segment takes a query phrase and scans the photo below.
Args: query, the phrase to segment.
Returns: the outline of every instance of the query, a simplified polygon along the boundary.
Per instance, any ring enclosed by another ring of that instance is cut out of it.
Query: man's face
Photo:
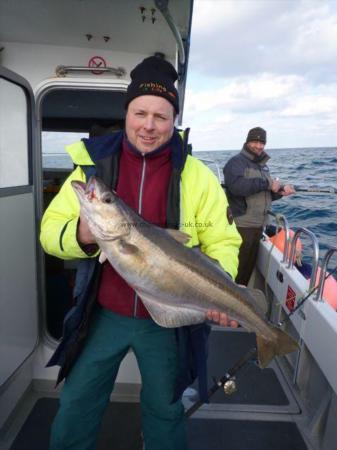
[[[135,98],[129,103],[126,115],[125,132],[130,143],[143,153],[149,153],[168,141],[172,136],[174,129],[175,112],[173,106],[170,102],[160,96],[144,95]]]
[[[264,143],[259,141],[253,140],[254,141],[250,141],[247,143],[247,147],[248,147],[250,151],[259,156],[264,150],[265,145]]]

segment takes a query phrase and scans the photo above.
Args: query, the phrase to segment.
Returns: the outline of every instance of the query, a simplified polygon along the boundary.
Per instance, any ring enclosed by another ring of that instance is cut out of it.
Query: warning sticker
[[[100,56],[94,56],[89,60],[88,67],[97,68],[101,69],[107,67],[107,65],[105,59]],[[92,70],[92,73],[98,75],[102,74],[103,72],[104,71],[96,70]]]
[[[288,286],[287,290],[287,294],[285,303],[289,311],[291,311],[295,308],[296,300],[296,294],[294,290],[289,286]]]

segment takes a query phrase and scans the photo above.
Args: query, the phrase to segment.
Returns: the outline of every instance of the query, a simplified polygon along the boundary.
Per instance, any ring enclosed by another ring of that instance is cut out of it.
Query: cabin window
[[[0,188],[29,185],[28,145],[27,112],[27,99],[24,90],[19,86],[4,79],[0,79],[0,96],[1,100],[0,105]]]
[[[73,132],[51,131],[43,131],[41,140],[42,148],[43,185],[44,197],[44,203],[43,208],[45,209],[54,196],[59,190],[61,186],[74,167],[73,163],[65,148],[68,145],[89,136],[87,132]]]
[[[65,149],[66,146],[83,138],[88,137],[88,133],[84,132],[58,132],[42,131],[42,164],[44,170],[50,170],[54,169],[59,170],[73,169],[73,164],[71,159]]]

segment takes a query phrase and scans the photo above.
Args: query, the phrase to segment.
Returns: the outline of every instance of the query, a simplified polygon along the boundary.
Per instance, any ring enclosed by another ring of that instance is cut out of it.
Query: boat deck
[[[210,398],[210,403],[202,406],[187,420],[189,445],[190,450],[221,450],[225,448],[236,450],[312,450],[313,448],[303,434],[305,419],[303,411],[294,393],[282,374],[276,362],[272,363],[267,369],[261,370],[252,362],[241,369],[236,378],[238,390],[230,396],[226,395],[221,388]],[[58,409],[58,398],[35,393],[30,393],[30,399],[21,411],[21,422],[17,421],[15,437],[7,440],[6,450],[47,450],[51,423]],[[140,406],[138,402],[115,401],[115,395],[103,418],[97,450],[112,448],[122,450],[142,450]],[[215,379],[221,378],[232,365],[255,344],[255,336],[240,329],[230,331],[214,326],[210,339],[209,362],[209,386],[213,385]],[[197,400],[195,388],[191,387],[184,396],[186,411]]]

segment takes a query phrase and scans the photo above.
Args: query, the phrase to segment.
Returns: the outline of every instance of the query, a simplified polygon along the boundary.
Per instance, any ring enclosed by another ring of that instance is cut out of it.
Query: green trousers
[[[60,407],[52,427],[50,450],[91,450],[95,449],[100,423],[114,385],[120,364],[130,348],[133,350],[140,370],[142,381],[141,399],[142,429],[146,450],[187,450],[184,410],[180,400],[171,405],[171,401],[177,372],[177,354],[174,330],[160,327],[149,319],[138,319],[121,316],[104,309],[99,309],[95,316],[84,348],[66,380],[60,398]],[[115,448],[113,441],[110,448]]]

